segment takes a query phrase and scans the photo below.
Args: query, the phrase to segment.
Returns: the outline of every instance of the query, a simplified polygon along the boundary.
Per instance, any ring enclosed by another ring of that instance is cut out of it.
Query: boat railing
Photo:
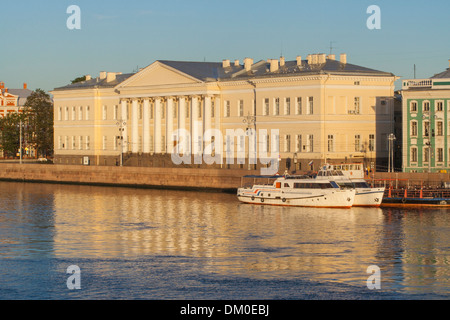
[[[450,189],[426,188],[413,188],[409,189],[405,188],[401,189],[387,188],[384,193],[384,197],[389,198],[441,198],[450,199]]]

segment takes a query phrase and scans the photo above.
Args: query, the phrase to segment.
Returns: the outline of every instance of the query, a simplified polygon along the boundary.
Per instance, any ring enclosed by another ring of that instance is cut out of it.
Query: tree
[[[71,81],[72,84],[84,81],[86,80],[86,76],[80,76],[82,77],[78,77]]]
[[[29,143],[33,144],[36,149],[37,154],[45,157],[53,155],[53,146],[54,142],[53,135],[54,132],[53,127],[54,123],[53,112],[53,103],[49,95],[44,91],[40,89],[37,89],[28,97],[25,106],[24,115],[28,123],[28,127],[31,132],[29,136]]]
[[[1,131],[0,140],[1,147],[3,151],[3,155],[6,157],[15,156],[19,152],[20,142],[20,124],[26,123],[25,115],[16,113],[8,113],[4,118],[0,118],[0,127]],[[22,142],[24,136],[22,134]]]

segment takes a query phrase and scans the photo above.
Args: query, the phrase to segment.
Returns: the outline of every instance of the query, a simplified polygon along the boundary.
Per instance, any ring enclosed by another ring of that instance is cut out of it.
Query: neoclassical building
[[[367,165],[386,166],[388,154],[388,135],[393,132],[393,113],[394,83],[398,78],[391,73],[374,70],[348,63],[344,53],[338,61],[334,55],[312,54],[303,59],[299,56],[294,61],[286,61],[284,57],[255,62],[251,59],[215,62],[157,61],[133,74],[102,72],[95,79],[88,75],[85,81],[53,90],[55,113],[55,164],[124,165],[168,167],[260,168],[269,166],[268,160],[276,160],[283,171],[287,165],[291,171],[316,169],[323,162],[363,162]]]
[[[450,168],[450,147],[449,142],[450,130],[449,125],[450,103],[450,65],[446,70],[427,79],[406,79],[402,81],[403,113],[403,171],[408,172],[447,172]]]

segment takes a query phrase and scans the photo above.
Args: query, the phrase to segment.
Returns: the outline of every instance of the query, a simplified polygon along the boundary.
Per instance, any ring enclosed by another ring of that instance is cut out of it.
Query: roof
[[[297,61],[286,61],[284,66],[280,66],[278,70],[274,72],[270,72],[270,62],[262,60],[252,65],[250,71],[246,71],[242,65],[235,66],[232,62],[229,67],[223,68],[222,63],[214,62],[198,62],[176,61],[158,60],[159,62],[178,70],[191,76],[204,81],[231,80],[235,80],[243,78],[268,77],[293,76],[313,74],[322,74],[326,73],[346,75],[388,76],[395,76],[391,73],[381,71],[347,63],[342,63],[339,61],[327,59],[325,63],[310,65],[307,60],[303,60],[301,66],[297,66]]]
[[[78,82],[61,87],[55,88],[54,91],[63,90],[88,89],[91,88],[113,88],[133,75],[135,73],[129,73],[127,74],[116,74],[115,80],[108,82],[106,78],[100,80],[100,77]]]
[[[447,68],[446,71],[436,74],[435,75],[431,77],[431,79],[435,79],[450,78],[450,68]]]

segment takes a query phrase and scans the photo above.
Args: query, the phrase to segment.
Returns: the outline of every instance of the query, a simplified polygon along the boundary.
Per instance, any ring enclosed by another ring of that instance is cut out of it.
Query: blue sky
[[[392,73],[405,78],[412,78],[415,63],[417,78],[427,78],[449,67],[450,51],[450,0],[419,1],[349,0],[319,0],[313,1],[285,0],[277,1],[255,0],[228,1],[204,0],[127,1],[107,0],[43,0],[2,0],[0,24],[2,37],[0,53],[0,79],[10,88],[20,88],[25,81],[31,89],[41,88],[47,91],[65,85],[78,76],[88,74],[95,76],[101,71],[131,72],[137,68],[145,67],[157,60],[218,61],[251,57],[256,61],[263,59],[277,58],[282,54],[289,60],[294,60],[297,55],[305,57],[311,53],[329,53],[331,40],[334,54],[347,53],[348,62]],[[70,16],[66,11],[70,5],[78,5],[81,10],[81,30],[69,30],[65,23]],[[370,16],[366,11],[370,5],[378,5],[381,10],[381,30],[369,30],[365,23]]]

